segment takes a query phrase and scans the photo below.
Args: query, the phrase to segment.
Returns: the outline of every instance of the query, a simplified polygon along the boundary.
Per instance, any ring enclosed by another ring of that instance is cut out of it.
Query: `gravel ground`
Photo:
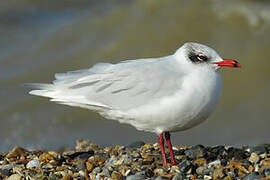
[[[227,180],[236,179],[253,180],[258,179],[263,180],[270,179],[270,145],[264,144],[251,147],[239,147],[221,146],[205,147],[201,145],[191,146],[176,146],[174,149],[176,159],[179,164],[175,166],[162,167],[162,161],[160,155],[159,144],[146,144],[143,142],[134,142],[128,146],[100,147],[86,140],[78,140],[75,149],[71,150],[49,151],[44,151],[40,150],[32,151],[27,150],[20,147],[14,147],[9,153],[0,153],[0,179],[16,180],[23,179],[46,179],[50,180],[59,179],[65,180],[78,179],[109,179],[107,180],[115,179],[138,180],[144,179],[165,180],[170,179],[174,180],[191,179],[223,179]]]

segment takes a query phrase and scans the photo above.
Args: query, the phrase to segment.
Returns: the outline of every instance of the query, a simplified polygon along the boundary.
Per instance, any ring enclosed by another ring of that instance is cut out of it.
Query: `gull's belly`
[[[188,84],[187,91],[186,99],[185,104],[178,112],[178,121],[176,118],[177,123],[173,128],[173,125],[171,131],[178,131],[188,129],[193,127],[207,119],[214,110],[217,104],[220,95],[221,89],[221,77],[219,73],[215,72],[210,72],[210,76],[207,72],[206,74],[201,73],[201,76],[197,76],[195,74],[189,78],[194,82]]]
[[[166,131],[179,131],[191,128],[195,126],[208,118],[209,116],[214,110],[219,98],[221,89],[221,75],[217,72],[202,72],[198,71],[186,77],[183,83],[183,88],[177,92],[172,96],[163,98],[159,103],[155,102],[133,110],[128,113],[134,117],[134,121],[129,121],[129,125],[130,124],[141,130],[153,132],[159,134]]]

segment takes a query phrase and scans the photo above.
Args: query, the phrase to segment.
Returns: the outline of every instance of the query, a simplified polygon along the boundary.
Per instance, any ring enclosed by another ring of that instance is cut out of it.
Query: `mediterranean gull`
[[[219,98],[221,90],[221,76],[217,70],[223,66],[238,68],[241,66],[237,61],[228,59],[222,59],[212,48],[198,43],[188,42],[183,45],[173,54],[165,57],[127,60],[114,64],[108,63],[99,63],[88,69],[55,74],[55,80],[51,84],[35,83],[28,84],[33,88],[38,89],[28,92],[33,95],[48,97],[56,103],[85,108],[95,111],[105,118],[129,124],[135,127],[136,129],[155,133],[159,136],[158,141],[160,145],[163,165],[165,167],[167,166],[163,137],[163,133],[169,149],[171,164],[176,164],[170,139],[170,132],[181,131],[191,128],[206,120],[214,110]]]

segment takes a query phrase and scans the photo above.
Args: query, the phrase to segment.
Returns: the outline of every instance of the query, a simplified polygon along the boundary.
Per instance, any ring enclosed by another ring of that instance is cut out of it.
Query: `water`
[[[87,138],[100,145],[126,145],[133,141],[142,140],[146,142],[155,142],[157,137],[153,134],[138,131],[131,126],[120,124],[114,121],[109,121],[90,111],[56,104],[44,98],[30,96],[27,89],[21,86],[22,83],[33,82],[49,82],[53,80],[54,73],[75,70],[89,67],[98,62],[116,62],[120,60],[164,56],[172,53],[185,42],[190,41],[199,42],[214,47],[223,58],[236,58],[243,65],[242,69],[223,69],[223,90],[221,99],[216,111],[206,122],[190,130],[173,134],[172,139],[174,144],[204,144],[208,145],[221,144],[237,145],[248,144],[269,143],[269,112],[270,106],[269,99],[270,83],[269,85],[270,69],[269,55],[270,49],[270,3],[266,1],[225,1],[215,0],[197,1],[173,0],[168,3],[160,0],[112,1],[65,0],[59,1],[38,2],[30,0],[11,0],[7,2],[0,2],[0,100],[0,138],[0,151],[6,151],[16,145],[32,148],[56,149],[67,146],[72,146],[77,138]]]

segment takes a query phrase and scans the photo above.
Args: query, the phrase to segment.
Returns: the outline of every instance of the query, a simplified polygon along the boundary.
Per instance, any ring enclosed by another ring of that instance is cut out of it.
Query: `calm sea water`
[[[269,131],[270,123],[269,113],[270,107],[269,97],[270,87],[270,60],[269,56],[270,48],[270,3],[266,1],[231,1],[211,0],[199,1],[171,0],[170,2],[159,0],[113,1],[81,0],[40,1],[28,0],[11,0],[0,2],[0,124],[0,151],[6,151],[16,145],[28,148],[37,148],[56,149],[67,146],[72,146],[77,138],[87,138],[100,145],[125,145],[135,141],[156,142],[156,134],[141,132],[130,126],[107,120],[88,110],[60,105],[50,102],[46,98],[34,97],[27,94],[28,90],[20,85],[29,82],[49,82],[53,80],[54,73],[75,70],[89,67],[98,62],[115,62],[126,59],[165,56],[172,53],[185,42],[192,41],[203,43],[215,48],[223,58],[235,58],[243,65],[242,69],[233,69],[225,68],[221,71],[223,78],[223,90],[221,99],[216,111],[207,121],[193,129],[183,132],[174,133],[172,139],[174,144],[203,144],[207,145],[222,144],[236,145],[247,144],[270,143],[270,135]]]

